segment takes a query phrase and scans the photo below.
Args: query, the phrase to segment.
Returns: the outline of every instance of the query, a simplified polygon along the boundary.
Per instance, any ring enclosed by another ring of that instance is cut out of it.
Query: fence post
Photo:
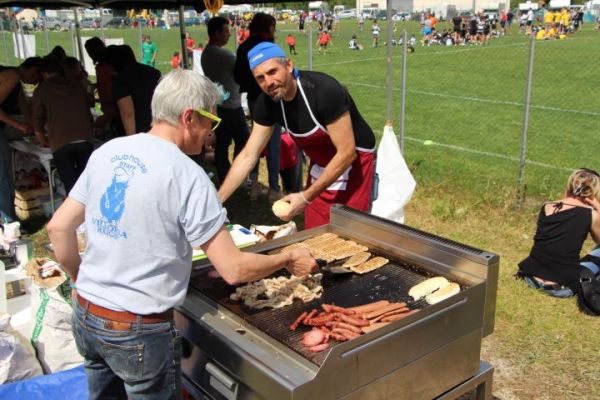
[[[3,47],[5,58],[5,65],[8,65],[9,60],[8,57],[8,51],[6,43],[6,38],[3,21],[0,21],[0,26],[2,37]]]
[[[516,207],[521,208],[524,198],[524,184],[526,160],[527,140],[529,121],[530,104],[531,96],[531,91],[533,76],[535,45],[535,35],[531,34],[530,37],[530,45],[527,80],[526,85],[524,108],[524,115],[520,149],[519,166]]]
[[[312,48],[312,28],[309,23],[308,30],[308,40],[307,53],[308,59],[307,66],[307,70],[312,71],[313,67],[313,62],[312,64],[313,59]]]
[[[387,0],[386,20],[386,62],[387,66],[386,81],[386,103],[386,119],[387,119],[386,123],[391,125],[392,115],[393,86],[393,74],[392,55],[393,57],[392,48],[393,32],[392,27],[393,23],[392,18],[392,0]]]
[[[402,36],[402,55],[401,78],[401,96],[399,129],[400,143],[400,149],[404,155],[404,143],[405,121],[405,114],[406,92],[406,71],[407,47],[407,33],[404,29]]]

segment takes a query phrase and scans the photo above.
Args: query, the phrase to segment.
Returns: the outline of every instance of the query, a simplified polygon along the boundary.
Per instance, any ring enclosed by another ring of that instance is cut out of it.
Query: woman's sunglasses
[[[597,172],[591,169],[585,168],[579,168],[580,170],[591,174],[595,176],[600,178],[600,174]]]

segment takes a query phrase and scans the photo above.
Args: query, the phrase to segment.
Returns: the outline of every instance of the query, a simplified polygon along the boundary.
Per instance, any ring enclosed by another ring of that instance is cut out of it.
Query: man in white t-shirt
[[[373,42],[372,46],[375,48],[376,47],[378,47],[378,42],[380,34],[381,29],[379,25],[378,24],[377,20],[374,20],[373,23],[371,30],[372,28],[372,36]]]
[[[214,113],[220,93],[210,80],[191,71],[176,70],[164,77],[155,90],[152,102],[152,128],[148,133],[119,138],[108,142],[93,153],[83,173],[47,227],[57,258],[76,286],[77,293],[73,318],[73,330],[78,349],[84,358],[90,398],[176,399],[180,397],[180,338],[173,322],[173,308],[184,302],[191,272],[192,246],[202,248],[220,275],[231,284],[261,279],[284,267],[296,275],[306,275],[317,266],[307,250],[271,256],[240,252],[224,225],[228,219],[212,183],[202,169],[185,154],[199,154],[207,136],[220,120]],[[87,246],[81,259],[77,250],[76,228],[85,222]]]

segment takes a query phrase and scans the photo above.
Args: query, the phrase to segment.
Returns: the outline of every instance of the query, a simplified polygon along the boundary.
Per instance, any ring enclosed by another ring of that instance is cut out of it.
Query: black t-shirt
[[[261,89],[256,82],[249,65],[248,57],[247,56],[249,51],[258,44],[269,40],[266,39],[259,35],[255,34],[252,35],[238,47],[236,55],[236,63],[234,69],[234,78],[239,87],[239,93],[247,92],[248,99],[251,101],[257,97],[261,93]]]
[[[350,112],[356,147],[371,149],[375,147],[375,139],[373,131],[358,111],[354,102],[347,89],[332,77],[324,73],[308,71],[299,71],[300,81],[310,107],[317,121],[324,127],[333,122],[346,112]],[[315,126],[299,89],[291,102],[283,101],[288,127],[293,133],[306,133],[312,130]],[[274,101],[263,92],[258,98],[255,104],[253,117],[256,122],[262,125],[269,126],[277,123],[285,127],[280,103]]]
[[[576,207],[551,214],[547,216],[543,205],[538,217],[537,228],[532,249],[528,258],[519,263],[521,273],[535,276],[571,287],[576,292],[579,275],[579,264],[581,248],[588,235],[591,225],[591,209],[583,207]]]
[[[455,28],[459,28],[461,24],[462,20],[460,16],[457,15],[452,18],[453,23]],[[457,30],[459,29],[454,29]]]
[[[154,91],[160,79],[161,75],[160,71],[152,67],[138,63],[122,71],[112,81],[113,95],[115,102],[124,97],[131,96],[134,104],[136,129],[137,132],[147,132],[150,130],[152,117],[151,112],[151,102]]]

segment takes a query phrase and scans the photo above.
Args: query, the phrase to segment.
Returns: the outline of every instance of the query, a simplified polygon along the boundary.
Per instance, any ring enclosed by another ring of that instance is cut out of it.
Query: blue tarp
[[[0,385],[0,400],[88,400],[88,395],[87,380],[84,372],[83,365],[69,370],[58,372],[53,374],[40,376],[26,380],[8,384]]]

